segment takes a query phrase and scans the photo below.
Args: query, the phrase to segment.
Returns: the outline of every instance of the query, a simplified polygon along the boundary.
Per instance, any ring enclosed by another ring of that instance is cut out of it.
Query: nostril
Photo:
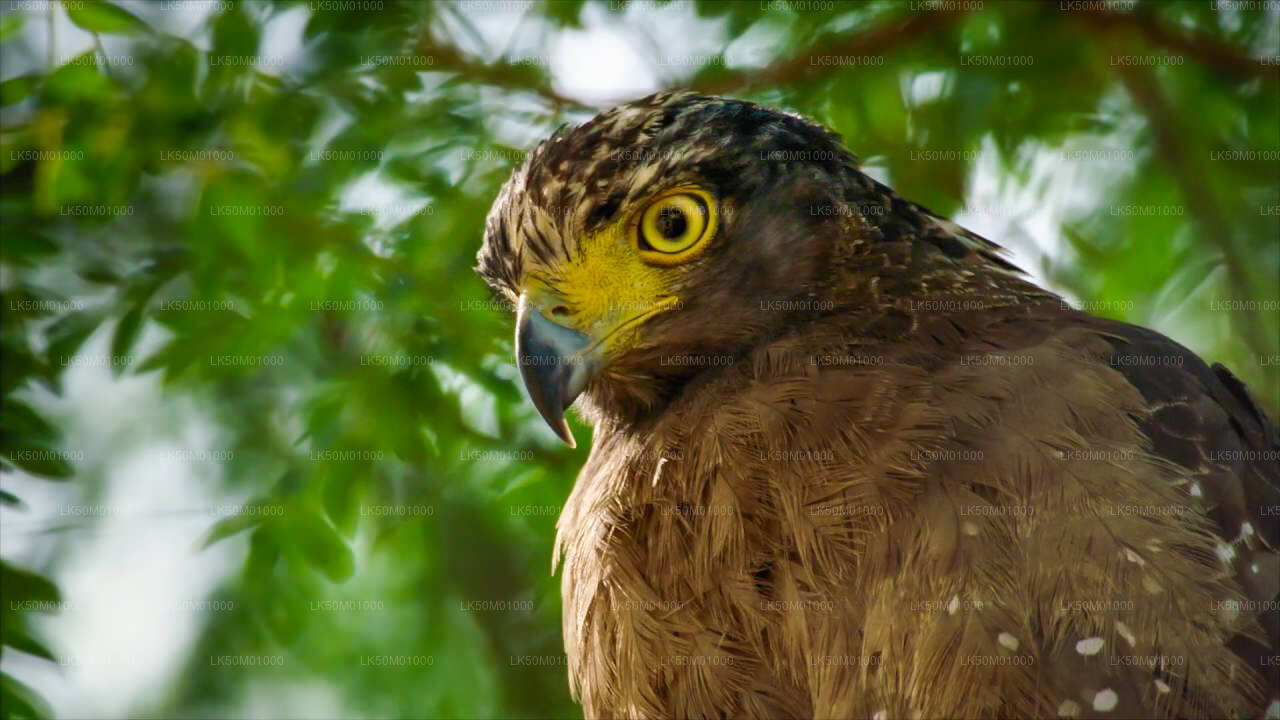
[[[566,306],[561,305],[555,307],[551,309],[551,315],[561,317],[568,315],[570,311]]]

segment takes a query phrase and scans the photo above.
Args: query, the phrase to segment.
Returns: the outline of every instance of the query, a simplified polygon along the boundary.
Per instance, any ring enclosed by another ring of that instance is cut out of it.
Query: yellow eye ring
[[[701,253],[707,243],[715,234],[718,220],[714,198],[699,187],[680,187],[667,192],[653,200],[633,221],[638,252],[645,261],[660,265],[674,265],[686,262]]]

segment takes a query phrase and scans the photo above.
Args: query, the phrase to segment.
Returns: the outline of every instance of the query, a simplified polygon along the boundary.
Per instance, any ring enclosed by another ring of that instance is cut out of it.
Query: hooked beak
[[[553,431],[571,447],[577,447],[564,416],[564,412],[582,392],[601,366],[600,345],[584,334],[551,321],[536,307],[530,304],[525,295],[521,295],[517,309],[515,353],[523,381],[534,405]]]

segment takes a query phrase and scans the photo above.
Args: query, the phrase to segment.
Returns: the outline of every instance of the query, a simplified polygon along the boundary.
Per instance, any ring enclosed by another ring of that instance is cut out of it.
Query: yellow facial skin
[[[591,337],[593,345],[582,353],[601,352],[607,359],[635,343],[639,326],[649,318],[677,307],[682,300],[670,290],[674,284],[673,267],[692,261],[704,251],[718,228],[719,215],[715,197],[701,187],[683,186],[664,192],[636,211],[624,216],[596,233],[580,239],[574,259],[554,268],[540,268],[530,273],[523,289],[529,304],[540,309],[551,321]],[[677,213],[677,222],[672,222],[670,213]],[[663,236],[663,230],[676,236]]]

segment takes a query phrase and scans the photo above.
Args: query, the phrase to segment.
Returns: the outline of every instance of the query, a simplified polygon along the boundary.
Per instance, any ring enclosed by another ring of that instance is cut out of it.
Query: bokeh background
[[[4,717],[309,718],[580,718],[568,694],[550,549],[556,516],[587,450],[560,445],[527,403],[511,362],[511,318],[471,273],[486,211],[500,184],[541,136],[615,102],[678,86],[739,96],[810,115],[840,131],[874,177],[1010,249],[1017,264],[1080,308],[1154,327],[1237,372],[1274,414],[1280,396],[1280,1],[977,0],[677,2],[306,0],[0,1],[0,293],[3,297],[0,439],[1,695]]]

